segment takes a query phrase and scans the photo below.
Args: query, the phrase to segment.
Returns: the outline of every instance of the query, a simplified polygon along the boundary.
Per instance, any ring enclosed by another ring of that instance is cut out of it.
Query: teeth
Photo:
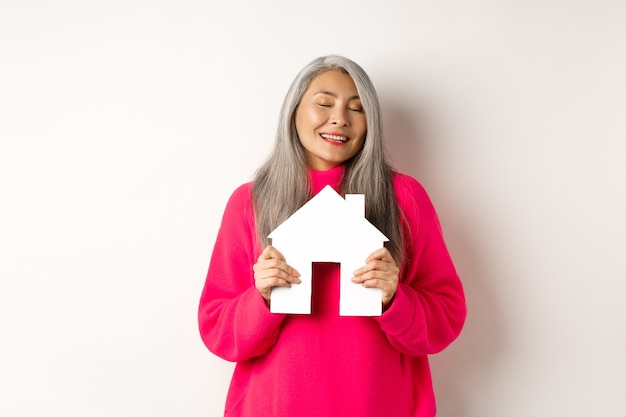
[[[321,138],[322,137],[325,139],[341,142],[347,142],[348,140],[348,138],[341,136],[326,134],[321,134]]]

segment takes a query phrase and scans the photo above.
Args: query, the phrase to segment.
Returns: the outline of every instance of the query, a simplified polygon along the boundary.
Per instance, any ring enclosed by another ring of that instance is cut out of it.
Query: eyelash
[[[357,108],[349,108],[349,110],[360,113],[364,112],[362,108],[355,109]],[[323,107],[327,108],[332,107],[332,105],[328,104],[317,104],[321,107]]]

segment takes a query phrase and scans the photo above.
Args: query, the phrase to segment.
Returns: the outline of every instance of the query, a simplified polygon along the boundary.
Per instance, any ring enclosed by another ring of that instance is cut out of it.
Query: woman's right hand
[[[256,262],[253,266],[254,275],[256,288],[268,303],[271,296],[271,289],[275,287],[290,287],[292,283],[298,284],[302,281],[299,278],[300,274],[294,269],[287,264],[284,257],[278,250],[271,246],[267,246],[263,251]]]

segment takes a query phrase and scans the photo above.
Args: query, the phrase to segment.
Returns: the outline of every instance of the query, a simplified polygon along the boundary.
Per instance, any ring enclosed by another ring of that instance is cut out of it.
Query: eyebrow
[[[330,96],[334,98],[337,98],[337,96],[334,92],[325,90],[322,90],[315,93],[314,96],[322,94],[322,95],[326,95]],[[357,95],[355,95],[351,97],[347,100],[350,101],[356,99],[360,100],[360,97]]]

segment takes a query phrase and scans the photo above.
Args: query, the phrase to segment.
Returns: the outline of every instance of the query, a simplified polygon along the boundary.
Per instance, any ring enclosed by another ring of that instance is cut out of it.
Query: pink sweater
[[[312,315],[283,315],[270,313],[261,295],[255,288],[252,268],[262,249],[256,235],[250,183],[237,188],[228,202],[217,238],[199,308],[199,326],[203,341],[212,352],[227,360],[237,362],[226,402],[225,416],[324,417],[329,416],[385,417],[431,417],[435,415],[435,403],[427,355],[441,351],[459,335],[466,316],[466,306],[462,286],[445,245],[436,213],[424,189],[414,178],[401,174],[394,174],[394,184],[400,208],[406,217],[411,236],[406,245],[407,260],[401,269],[400,281],[392,306],[379,317],[339,317],[339,268],[337,264],[325,263],[314,264]],[[344,169],[340,167],[329,171],[311,171],[314,195],[328,183],[336,189]]]

